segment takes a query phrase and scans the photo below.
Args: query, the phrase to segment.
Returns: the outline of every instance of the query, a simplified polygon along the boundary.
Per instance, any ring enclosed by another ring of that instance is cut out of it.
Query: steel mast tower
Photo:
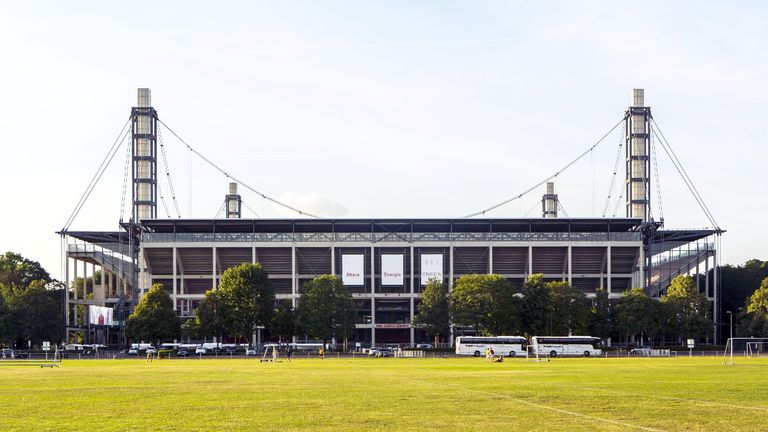
[[[542,218],[558,218],[557,206],[558,208],[558,196],[555,192],[554,182],[546,182],[546,192],[542,198]]]
[[[238,193],[238,184],[235,182],[231,182],[229,185],[229,193],[225,196],[226,205],[226,219],[241,219],[241,206],[242,202],[241,197]]]
[[[633,89],[631,105],[625,113],[626,181],[626,216],[630,218],[640,218],[645,222],[650,222],[650,128],[651,112],[650,107],[644,106],[644,89]]]
[[[151,91],[147,88],[138,88],[137,106],[132,108],[131,112],[132,126],[132,204],[131,223],[138,223],[143,219],[156,219],[157,213],[157,112],[151,105]]]

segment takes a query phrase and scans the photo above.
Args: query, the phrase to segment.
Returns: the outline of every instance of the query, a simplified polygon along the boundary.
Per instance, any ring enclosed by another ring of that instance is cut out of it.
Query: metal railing
[[[641,233],[633,232],[605,233],[581,232],[564,233],[526,232],[517,233],[503,232],[494,233],[490,232],[472,233],[463,232],[455,233],[423,233],[419,232],[411,233],[393,232],[389,233],[177,233],[143,233],[142,242],[152,243],[191,242],[254,242],[258,243],[277,242],[291,243],[296,242],[318,243],[339,242],[380,243],[449,242],[500,242],[504,241],[515,242],[544,241],[562,242],[575,241],[621,241],[638,242],[642,240]]]

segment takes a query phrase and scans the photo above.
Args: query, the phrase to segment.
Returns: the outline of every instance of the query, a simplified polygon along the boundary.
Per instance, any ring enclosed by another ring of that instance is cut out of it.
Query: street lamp
[[[730,363],[732,366],[733,362],[733,342],[734,344],[733,337],[733,315],[732,311],[727,311],[725,312],[729,315],[730,327],[730,353],[731,361]],[[727,346],[729,344],[726,344],[726,348]]]

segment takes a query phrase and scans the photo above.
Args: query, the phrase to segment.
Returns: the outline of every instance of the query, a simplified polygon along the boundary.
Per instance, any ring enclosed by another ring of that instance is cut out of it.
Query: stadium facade
[[[542,273],[546,280],[564,281],[593,297],[597,288],[605,288],[614,299],[635,285],[658,297],[663,294],[671,279],[679,274],[695,274],[711,303],[717,335],[719,298],[715,238],[721,230],[667,230],[650,218],[649,175],[650,108],[642,106],[642,91],[633,93],[633,104],[625,113],[626,161],[626,218],[558,218],[555,188],[549,183],[542,201],[542,218],[382,219],[240,219],[240,197],[233,183],[226,195],[226,219],[157,219],[157,112],[151,107],[149,89],[139,89],[139,106],[132,109],[133,215],[140,215],[113,232],[60,231],[66,247],[66,283],[81,277],[100,275],[84,292],[71,292],[67,300],[67,333],[114,342],[121,341],[121,324],[141,296],[157,282],[170,294],[179,317],[190,318],[207,290],[216,288],[224,270],[245,263],[260,263],[267,271],[278,301],[297,305],[302,284],[321,274],[338,274],[350,290],[359,319],[353,340],[365,344],[426,342],[426,336],[410,324],[418,310],[422,289],[428,278],[441,278],[450,289],[457,278],[465,274],[494,273],[506,277],[519,290],[528,275]],[[114,307],[114,334],[90,327],[80,304]]]

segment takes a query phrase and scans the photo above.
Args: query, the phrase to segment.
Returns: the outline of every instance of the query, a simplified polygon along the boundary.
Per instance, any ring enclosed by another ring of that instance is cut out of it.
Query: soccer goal
[[[265,346],[265,350],[260,362],[267,362],[271,361],[276,362],[278,361],[279,353],[278,349],[276,344],[268,344]]]
[[[0,360],[0,366],[29,366],[45,368],[61,367],[61,357],[57,348],[53,356],[51,359],[33,358],[30,357],[24,358],[13,356],[7,356]]]
[[[725,365],[735,365],[734,360],[735,350],[739,353],[743,352],[744,357],[750,357],[759,356],[762,351],[763,353],[765,347],[768,342],[768,338],[742,337],[728,338],[726,345],[722,363]]]

